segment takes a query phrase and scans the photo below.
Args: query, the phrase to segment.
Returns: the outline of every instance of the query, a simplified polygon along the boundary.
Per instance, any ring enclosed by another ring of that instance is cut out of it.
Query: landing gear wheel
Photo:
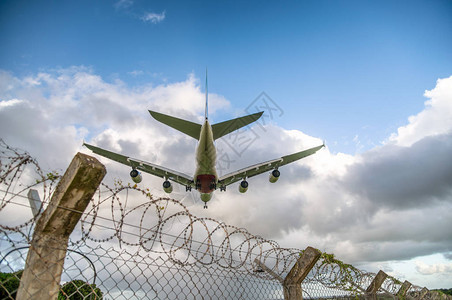
[[[204,206],[204,209],[207,209],[208,208],[206,203]]]

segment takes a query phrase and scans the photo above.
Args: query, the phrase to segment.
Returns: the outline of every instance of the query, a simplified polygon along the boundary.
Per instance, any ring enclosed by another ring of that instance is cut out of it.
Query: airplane
[[[185,186],[187,192],[194,188],[200,193],[200,197],[204,204],[204,208],[207,208],[207,204],[211,199],[214,191],[218,188],[222,191],[226,191],[226,187],[236,182],[241,181],[238,187],[240,193],[245,193],[248,189],[248,178],[270,171],[269,176],[269,181],[274,184],[281,176],[278,168],[313,154],[322,148],[325,144],[275,159],[253,165],[219,177],[216,170],[216,150],[214,141],[230,133],[258,120],[264,112],[260,112],[211,125],[208,119],[208,105],[207,76],[206,74],[205,117],[203,125],[149,110],[152,117],[158,121],[198,140],[198,145],[196,151],[196,169],[194,175],[190,176],[158,165],[109,151],[89,144],[82,144],[94,153],[133,168],[129,175],[135,183],[140,183],[142,179],[141,171],[163,178],[163,190],[168,194],[173,191],[172,181]]]

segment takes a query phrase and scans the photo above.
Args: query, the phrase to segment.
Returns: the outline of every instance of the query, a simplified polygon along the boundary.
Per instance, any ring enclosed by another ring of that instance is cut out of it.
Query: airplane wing
[[[95,153],[102,156],[115,161],[150,174],[163,178],[167,178],[182,185],[194,187],[193,179],[191,176],[163,167],[147,162],[129,157],[106,150],[100,148],[95,146],[84,143],[83,145]]]
[[[249,178],[282,166],[298,160],[311,155],[315,153],[326,145],[325,144],[312,148],[276,159],[253,165],[239,170],[225,175],[219,178],[219,185],[224,187],[231,184],[241,180],[245,178]]]

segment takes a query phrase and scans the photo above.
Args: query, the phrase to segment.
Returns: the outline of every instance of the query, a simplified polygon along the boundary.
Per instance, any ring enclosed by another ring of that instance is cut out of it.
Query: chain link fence
[[[56,281],[58,285],[50,294],[53,298],[64,299],[287,299],[284,290],[285,280],[303,255],[305,250],[281,248],[276,242],[251,234],[245,229],[232,226],[211,218],[197,218],[181,202],[168,198],[153,198],[149,190],[117,182],[111,187],[101,184],[84,211],[71,210],[80,219],[67,244],[53,236],[40,239],[33,235],[43,211],[53,205],[51,201],[61,177],[58,173],[44,173],[36,161],[25,152],[9,147],[0,139],[0,299],[15,299],[25,280],[22,276],[31,263],[30,252],[37,251],[39,266],[34,268],[31,276],[43,282]],[[319,256],[302,282],[303,299],[349,299],[366,296],[369,288],[375,283],[376,274],[365,272],[338,260],[332,255],[319,252]],[[376,294],[380,298],[392,299],[401,294],[402,282],[386,275]],[[411,286],[405,296],[417,299],[441,299],[442,295],[430,293],[416,286]],[[43,285],[22,293],[22,299],[35,299]],[[61,275],[54,273],[54,264],[63,264]],[[49,250],[45,255],[37,250],[43,245]]]

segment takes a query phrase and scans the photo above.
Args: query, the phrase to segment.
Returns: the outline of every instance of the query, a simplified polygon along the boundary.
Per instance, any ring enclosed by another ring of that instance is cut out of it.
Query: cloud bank
[[[217,191],[206,212],[199,203],[189,208],[196,215],[214,217],[270,239],[276,239],[282,246],[301,248],[310,245],[335,254],[345,261],[359,264],[403,260],[438,253],[450,258],[452,251],[452,115],[452,77],[437,80],[435,87],[425,92],[425,108],[416,115],[409,117],[406,125],[401,127],[379,146],[359,155],[334,154],[325,148],[309,158],[281,168],[281,178],[276,184],[270,184],[266,175],[251,178],[249,191],[243,195],[237,192],[237,185],[230,186],[225,194]],[[43,167],[64,169],[77,151],[90,152],[81,147],[83,140],[116,151],[190,174],[194,171],[194,153],[196,141],[157,122],[148,115],[148,108],[200,123],[203,112],[203,96],[198,79],[191,73],[185,81],[163,85],[131,87],[118,80],[109,83],[86,67],[74,67],[67,69],[54,70],[19,78],[5,71],[0,71],[0,135],[8,144],[25,149],[44,163]],[[254,126],[241,133],[239,137],[232,135],[217,142],[219,165],[224,173],[259,162],[275,158],[321,144],[321,139],[296,130],[287,130],[272,124]],[[426,265],[420,261],[414,269],[422,275],[450,272],[450,265]],[[128,168],[101,158],[110,174],[128,180]],[[223,96],[210,94],[210,111],[214,118],[216,110],[229,108],[230,104]],[[161,179],[145,174],[143,185],[152,187],[155,193],[161,191]],[[253,142],[239,152],[239,139]]]
[[[150,22],[154,24],[160,23],[161,22],[165,19],[166,15],[166,11],[163,11],[163,12],[159,14],[160,13],[149,12],[145,13],[141,18],[144,22]]]

